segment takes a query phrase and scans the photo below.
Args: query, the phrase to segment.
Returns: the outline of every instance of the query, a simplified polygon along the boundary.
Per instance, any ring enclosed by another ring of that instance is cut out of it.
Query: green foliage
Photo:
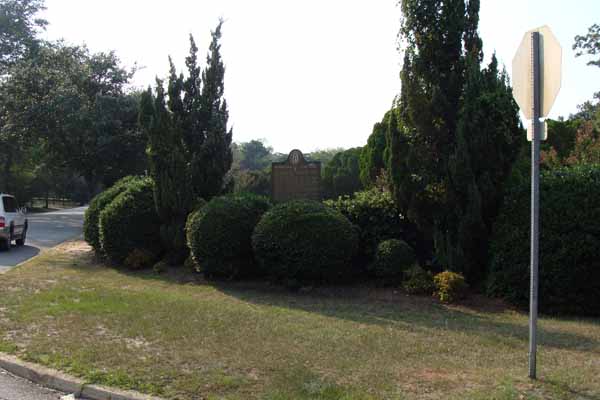
[[[206,67],[203,72],[197,64],[197,49],[194,39],[190,35],[190,53],[186,60],[188,78],[176,74],[175,67],[170,59],[170,73],[168,85],[168,102],[165,101],[165,94],[162,81],[157,80],[156,98],[150,89],[142,97],[139,119],[149,138],[148,149],[152,175],[156,183],[155,192],[156,207],[162,222],[161,236],[168,251],[169,263],[176,264],[183,262],[187,256],[187,250],[184,230],[188,214],[192,211],[194,199],[203,198],[207,200],[222,192],[225,176],[232,163],[231,141],[232,132],[227,130],[228,110],[224,95],[224,66],[220,55],[221,21],[212,35]]]
[[[249,170],[253,171],[258,170],[262,170],[270,166],[273,149],[270,147],[266,147],[262,140],[251,140],[251,141],[239,144],[241,158],[239,162],[239,168],[242,170]]]
[[[250,193],[262,196],[270,197],[271,193],[271,184],[270,173],[267,171],[253,171],[241,170],[234,177],[234,191],[236,194],[245,193]]]
[[[337,148],[333,148],[316,150],[309,153],[304,154],[305,158],[309,161],[320,161],[324,166],[331,161],[335,155],[346,150],[343,148],[339,147]],[[282,159],[279,161],[285,161],[287,158],[287,154],[283,155],[282,153]]]
[[[44,0],[3,0],[0,4],[0,76],[4,74],[10,66],[14,65],[19,59],[30,56],[31,52],[35,50],[39,40],[37,36],[38,30],[45,28],[48,22],[40,18],[36,18],[36,14],[45,9],[44,4]]]
[[[391,111],[387,111],[382,121],[375,124],[372,132],[367,141],[367,145],[363,147],[360,157],[360,180],[365,188],[375,185],[377,179],[386,168],[387,146],[386,134]]]
[[[404,290],[409,294],[418,295],[430,295],[434,293],[435,287],[431,273],[425,270],[417,264],[415,264],[405,272],[403,286]]]
[[[220,52],[223,19],[211,33],[212,39],[206,61],[207,65],[202,74],[202,85],[200,90],[200,80],[191,78],[196,74],[191,74],[186,84],[186,96],[183,104],[189,104],[190,125],[195,137],[186,140],[187,146],[192,149],[191,154],[191,165],[193,192],[195,197],[201,197],[208,200],[222,191],[224,177],[230,168],[232,163],[231,143],[232,139],[232,131],[227,128],[229,113],[227,103],[224,97],[224,80],[225,68]],[[196,57],[190,56],[186,61],[190,70],[195,69],[195,62],[190,61]],[[199,104],[197,109],[195,103]],[[197,86],[192,90],[188,89]]]
[[[389,192],[374,188],[366,191],[356,192],[352,197],[348,196],[340,197],[336,200],[328,200],[323,203],[342,213],[353,224],[359,228],[360,249],[359,254],[361,261],[367,264],[371,262],[379,243],[388,239],[405,239],[409,230],[409,225],[399,212]]]
[[[214,198],[203,207],[190,215],[186,228],[188,243],[193,260],[201,269],[208,278],[235,278],[256,276],[257,272],[253,257],[251,236],[254,229],[261,217],[270,207],[269,201],[265,198],[247,194],[248,195],[223,196]]]
[[[496,57],[481,71],[482,43],[477,33],[479,1],[403,0],[401,4],[403,15],[401,34],[406,44],[404,63],[401,75],[402,90],[389,121],[387,139],[389,145],[388,166],[394,198],[402,214],[417,225],[422,234],[434,241],[436,260],[443,266],[456,271],[462,271],[470,281],[476,282],[482,280],[488,249],[488,236],[502,200],[504,184],[521,145],[523,134],[519,126],[518,108],[513,100],[506,73],[498,71]]]
[[[156,262],[152,267],[153,272],[157,274],[161,274],[169,270],[169,263],[163,260],[159,260],[161,261]]]
[[[352,148],[336,154],[324,167],[322,179],[323,191],[325,197],[332,198],[336,198],[342,195],[348,195],[353,193],[362,189],[362,184],[360,180],[360,170],[359,161],[362,148]]]
[[[600,262],[598,256],[600,245],[600,181],[600,167],[583,165],[569,168],[561,168],[543,173],[540,185],[541,208],[540,213],[540,267],[539,308],[542,313],[564,313],[600,316],[600,290]],[[491,295],[503,297],[517,306],[526,307],[529,301],[530,219],[530,187],[527,181],[510,190],[494,229],[488,290]]]
[[[414,250],[404,241],[396,239],[390,239],[381,242],[378,246],[375,255],[374,260],[371,266],[371,270],[376,277],[382,280],[387,284],[396,284],[402,281],[405,271],[415,264],[416,258]]]
[[[600,165],[600,131],[594,129],[594,124],[590,121],[584,121],[581,125],[577,132],[573,149],[570,155],[566,160],[566,163],[570,165],[585,164],[592,164]]]
[[[135,249],[160,254],[162,250],[160,239],[160,222],[154,206],[153,193],[153,181],[147,177],[130,183],[127,189],[121,193],[100,212],[99,221],[99,235],[103,253],[107,256],[108,260],[117,265],[121,265],[127,256]]]
[[[517,107],[513,99],[506,72],[498,73],[497,62],[494,55],[488,67],[481,71],[478,64],[467,63],[467,77],[464,87],[464,98],[457,129],[456,146],[449,159],[449,184],[446,201],[448,214],[438,224],[436,235],[436,252],[442,264],[453,270],[462,272],[471,282],[481,282],[485,276],[485,266],[488,259],[489,238],[504,195],[504,186],[519,151],[525,144],[525,136],[520,126]]]
[[[576,57],[584,55],[590,55],[595,56],[600,54],[600,24],[594,24],[589,27],[587,35],[577,35],[575,38],[575,42],[572,47],[576,52]],[[600,59],[596,60],[592,60],[588,62],[588,65],[592,65],[600,67]]]
[[[157,94],[155,98],[149,88],[142,96],[140,116],[140,120],[145,129],[148,139],[148,146],[147,153],[149,158],[151,175],[155,183],[154,188],[154,197],[155,207],[162,222],[160,226],[160,233],[163,245],[168,252],[169,257],[174,264],[184,260],[187,255],[184,232],[186,217],[192,206],[191,180],[187,165],[182,137],[183,131],[180,120],[175,118],[174,114],[169,112],[166,107],[164,90],[161,82],[157,80]],[[174,81],[170,85],[170,97],[174,96],[170,103],[174,103],[179,95]]]
[[[97,254],[101,253],[101,248],[99,230],[99,221],[100,213],[121,193],[127,190],[130,186],[138,183],[141,178],[129,176],[120,180],[111,187],[100,193],[92,199],[84,215],[84,223],[83,228],[84,238]]]
[[[446,303],[452,303],[465,297],[468,286],[465,281],[464,276],[461,274],[449,271],[445,271],[435,275],[433,278],[436,290],[436,294],[441,302]]]
[[[352,259],[358,244],[358,237],[355,227],[339,212],[318,202],[303,200],[297,200],[278,205],[264,215],[256,227],[252,239],[255,255],[261,268],[269,277],[286,283],[291,286],[306,283],[336,283],[351,278],[353,274]]]
[[[542,146],[547,150],[551,147],[555,150],[560,160],[566,159],[572,151],[575,144],[575,139],[577,131],[581,122],[576,119],[570,119],[566,120],[547,120],[548,128],[548,137],[547,141],[543,142]]]
[[[0,162],[4,168],[2,179],[10,189],[14,185],[10,165],[26,166],[31,163],[38,176],[50,184],[54,182],[43,174],[47,171],[57,172],[84,177],[87,187],[87,200],[96,192],[99,184],[110,185],[123,176],[142,173],[145,167],[144,138],[137,126],[137,95],[124,93],[125,87],[134,73],[121,66],[120,60],[113,52],[92,54],[84,47],[67,46],[61,43],[47,43],[40,44],[32,56],[21,60],[9,69],[7,76],[0,86],[0,115],[4,115],[0,123]]]

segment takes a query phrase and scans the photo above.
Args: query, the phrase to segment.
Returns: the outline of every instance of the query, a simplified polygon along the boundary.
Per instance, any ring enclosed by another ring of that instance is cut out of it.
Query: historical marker
[[[307,161],[300,150],[292,150],[289,155],[286,161],[272,163],[272,172],[271,176],[272,192],[272,197],[275,202],[283,202],[296,199],[304,199],[321,200],[321,162],[317,162]]]
[[[529,378],[536,379],[536,341],[538,305],[539,233],[539,181],[540,141],[546,138],[544,123],[539,120],[547,116],[555,100],[561,85],[561,69],[562,51],[560,45],[548,27],[544,26],[530,31],[525,34],[520,46],[513,60],[513,95],[525,117],[530,121],[528,128],[528,138],[532,143],[531,229],[531,247],[530,260],[531,266],[530,289],[529,346]]]

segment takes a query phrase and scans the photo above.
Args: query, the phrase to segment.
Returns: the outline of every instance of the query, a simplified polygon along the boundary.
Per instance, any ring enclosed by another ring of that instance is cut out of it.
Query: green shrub
[[[436,294],[442,303],[451,303],[461,299],[466,295],[467,285],[464,276],[461,274],[449,271],[445,271],[435,275],[433,278],[436,290]]]
[[[358,244],[356,228],[339,212],[318,202],[306,200],[297,200],[278,205],[264,215],[256,227],[252,239],[255,255],[261,267],[271,278],[285,282],[289,285],[308,283],[337,283],[341,280],[349,279],[353,273],[352,259]]]
[[[189,216],[187,226],[187,238],[193,260],[202,270],[207,277],[214,278],[234,278],[255,276],[257,271],[253,257],[251,237],[254,229],[261,217],[270,207],[269,201],[263,197],[247,194],[245,195],[231,195],[214,198],[203,207]]]
[[[116,182],[113,186],[98,194],[91,200],[88,208],[85,213],[83,231],[85,240],[93,249],[97,253],[101,253],[101,248],[99,230],[99,216],[103,209],[114,200],[117,196],[128,188],[131,183],[138,181],[142,178],[132,176],[128,176]]]
[[[413,249],[404,241],[396,239],[391,239],[381,242],[377,248],[374,260],[371,266],[372,273],[378,278],[383,280],[387,284],[396,284],[402,281],[405,271],[416,262],[416,258]]]
[[[600,316],[600,258],[597,253],[600,248],[600,166],[580,166],[543,172],[540,183],[541,200],[540,223],[539,311],[545,313],[565,313],[596,316]],[[501,297],[518,306],[525,308],[529,303],[530,235],[530,186],[526,181],[515,186],[508,192],[502,209],[494,228],[488,288],[489,294]]]
[[[169,270],[169,266],[170,266],[168,262],[164,260],[159,260],[161,261],[156,262],[152,267],[154,273],[159,274],[161,274],[166,272]]]
[[[360,246],[359,259],[364,264],[368,264],[372,261],[379,243],[388,239],[407,239],[409,224],[401,215],[394,203],[391,194],[386,191],[375,188],[370,190],[355,193],[352,197],[346,196],[340,197],[336,200],[326,200],[325,204],[337,210],[347,217],[351,223],[359,227],[360,231]]]
[[[416,264],[407,270],[404,276],[403,288],[408,294],[421,295],[431,295],[435,292],[435,287],[431,273],[425,270]]]
[[[145,249],[138,249],[136,248],[128,254],[123,263],[125,267],[129,269],[136,270],[143,269],[152,266],[155,261],[157,256],[155,253]]]
[[[128,188],[116,197],[100,214],[99,222],[100,242],[104,253],[111,262],[117,264],[122,264],[126,257],[135,249],[148,251],[159,255],[162,251],[160,237],[160,221],[155,210],[153,195],[153,182],[149,177],[131,183]]]

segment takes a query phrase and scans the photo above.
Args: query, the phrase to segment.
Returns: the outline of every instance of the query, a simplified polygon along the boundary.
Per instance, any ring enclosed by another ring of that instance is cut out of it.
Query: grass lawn
[[[429,298],[411,297],[397,291],[364,287],[316,290],[294,294],[276,287],[249,283],[207,283],[188,274],[158,276],[151,273],[125,273],[97,265],[86,247],[75,241],[0,276],[0,350],[80,376],[91,382],[133,389],[175,399],[345,399],[600,399],[600,320],[540,318],[538,360],[539,380],[532,384],[527,377],[527,316],[482,298],[472,298],[468,305],[444,306]]]

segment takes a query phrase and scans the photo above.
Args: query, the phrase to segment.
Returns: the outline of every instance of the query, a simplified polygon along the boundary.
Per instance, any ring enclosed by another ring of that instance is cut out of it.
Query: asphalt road
[[[45,249],[55,246],[66,240],[79,236],[82,232],[84,207],[53,212],[28,215],[29,227],[25,246],[19,247],[14,247],[9,251],[0,251],[0,279],[2,273],[38,254]],[[59,400],[63,394],[44,388],[22,379],[11,375],[0,368],[0,400]]]
[[[11,375],[0,368],[0,400],[57,400],[65,395],[33,384],[20,378]]]
[[[13,246],[10,251],[0,251],[0,273],[4,272],[38,254],[45,249],[50,248],[59,244],[66,240],[79,236],[82,232],[84,207],[77,208],[46,213],[32,214],[27,215],[29,225],[26,242],[24,246],[20,247]]]

